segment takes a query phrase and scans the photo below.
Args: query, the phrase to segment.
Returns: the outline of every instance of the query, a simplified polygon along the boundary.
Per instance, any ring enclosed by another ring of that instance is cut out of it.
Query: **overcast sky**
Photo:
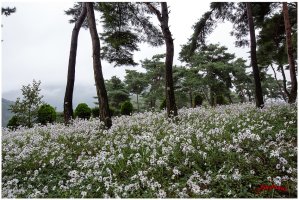
[[[14,101],[16,98],[21,96],[20,89],[22,86],[31,83],[33,79],[41,81],[42,94],[44,95],[44,100],[52,105],[56,106],[58,110],[62,110],[63,101],[66,83],[68,61],[69,55],[70,41],[73,25],[68,23],[69,17],[64,15],[64,11],[71,7],[74,3],[70,2],[23,2],[3,3],[2,7],[11,6],[17,7],[17,12],[8,17],[2,16],[1,40],[2,56],[2,97]],[[174,37],[175,51],[174,63],[178,65],[182,64],[178,60],[178,55],[181,45],[186,43],[193,31],[192,27],[204,12],[208,11],[210,2],[206,1],[190,1],[187,3],[184,1],[169,1],[170,11],[170,29]],[[91,43],[89,31],[82,29],[79,35],[74,96],[74,106],[81,102],[86,102],[92,107],[93,97],[96,93],[93,74]],[[208,38],[208,43],[218,43],[228,47],[230,53],[235,53],[237,57],[242,57],[248,59],[249,48],[234,48],[234,38],[228,33],[232,30],[232,26],[229,22],[223,24],[219,24],[217,28]],[[139,51],[134,54],[135,61],[139,61],[157,54],[165,53],[165,46],[154,48],[146,44],[142,44]],[[115,67],[102,60],[104,78],[107,79],[115,75],[123,79],[125,72],[128,67]],[[129,68],[141,71],[140,67],[133,67]],[[101,32],[100,25],[97,32]],[[158,25],[157,21],[153,15],[154,20]]]

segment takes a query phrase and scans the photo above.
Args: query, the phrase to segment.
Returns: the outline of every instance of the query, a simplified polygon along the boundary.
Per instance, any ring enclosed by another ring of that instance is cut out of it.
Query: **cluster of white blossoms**
[[[46,126],[35,126],[29,129],[22,127],[13,131],[3,128],[2,133],[2,197],[9,198],[80,198],[107,198],[111,197],[118,198],[182,198],[229,197],[251,197],[255,195],[267,195],[265,191],[258,194],[253,190],[261,184],[271,183],[281,186],[288,186],[288,193],[276,193],[280,197],[294,197],[297,193],[297,128],[296,124],[297,106],[284,104],[266,104],[263,109],[256,109],[253,104],[247,103],[213,107],[200,107],[189,109],[180,109],[178,117],[174,119],[166,119],[166,112],[155,112],[151,111],[113,118],[113,125],[109,130],[103,129],[103,124],[99,119],[81,120],[75,120],[68,127],[61,124],[50,124]]]

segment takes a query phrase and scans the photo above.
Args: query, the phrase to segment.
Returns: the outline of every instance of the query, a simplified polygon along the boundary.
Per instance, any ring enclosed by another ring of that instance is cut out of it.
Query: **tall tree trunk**
[[[284,21],[286,36],[286,40],[288,59],[290,73],[291,83],[291,89],[289,98],[288,102],[290,103],[294,103],[296,102],[297,94],[297,80],[296,76],[295,63],[293,53],[292,43],[291,32],[291,27],[289,19],[288,8],[287,3],[285,2],[283,2],[283,9]]]
[[[100,42],[96,26],[94,12],[93,3],[86,3],[88,24],[92,40],[93,54],[93,63],[94,75],[97,93],[99,103],[100,115],[100,120],[103,121],[106,127],[109,128],[112,126],[111,116],[109,108],[107,93],[104,82],[104,78],[103,78],[101,62],[100,51],[101,47],[100,46]]]
[[[251,3],[247,2],[246,3],[247,13],[249,29],[250,34],[251,54],[251,63],[253,71],[254,78],[255,84],[255,95],[256,107],[261,108],[265,105],[264,104],[262,90],[260,78],[260,74],[257,62],[256,49],[256,42],[254,25],[252,12]]]
[[[151,5],[151,3],[146,3],[146,4],[151,11],[156,14],[157,17],[160,23],[166,46],[165,74],[165,81],[166,99],[166,103],[167,113],[168,117],[177,116],[177,107],[176,107],[174,91],[173,78],[172,68],[173,64],[174,48],[173,39],[168,24],[169,18],[168,13],[169,15],[167,4],[166,2],[161,2],[161,12]]]
[[[64,102],[64,120],[65,124],[68,124],[70,120],[73,116],[73,104],[72,106],[73,99],[73,95],[75,76],[75,69],[76,61],[77,47],[78,37],[80,29],[86,17],[87,10],[85,5],[83,2],[83,5],[81,13],[73,29],[71,39],[71,43],[70,50],[68,67],[67,82],[65,93]]]

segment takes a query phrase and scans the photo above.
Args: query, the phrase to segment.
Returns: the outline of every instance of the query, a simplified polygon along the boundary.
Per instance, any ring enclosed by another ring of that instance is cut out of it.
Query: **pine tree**
[[[155,14],[160,23],[161,28],[164,38],[166,46],[165,70],[165,85],[166,103],[167,113],[168,117],[177,116],[177,107],[175,101],[174,87],[173,80],[173,73],[172,71],[173,65],[174,47],[172,35],[170,31],[168,23],[169,21],[169,16],[168,7],[166,2],[162,2],[161,1],[160,6],[161,11],[158,10],[158,5],[154,5],[153,3],[145,3],[148,7],[151,12]]]
[[[68,68],[67,81],[64,100],[64,120],[65,124],[68,124],[70,119],[74,118],[73,109],[73,94],[75,78],[75,69],[76,61],[77,49],[78,37],[80,29],[85,19],[87,14],[87,10],[85,5],[84,3],[79,5],[81,5],[81,11],[80,15],[75,23],[75,25],[72,32],[71,40],[71,44],[70,51]]]

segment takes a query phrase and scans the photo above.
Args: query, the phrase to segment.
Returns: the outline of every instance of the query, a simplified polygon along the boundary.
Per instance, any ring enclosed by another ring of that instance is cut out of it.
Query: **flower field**
[[[114,118],[112,127],[108,130],[101,129],[102,125],[98,119],[85,120],[75,120],[69,127],[59,124],[44,126],[35,126],[31,129],[21,128],[14,131],[2,129],[2,197],[11,198],[15,197],[30,198],[71,198],[106,198],[110,197],[133,198],[163,198],[248,197],[297,197],[297,105],[289,105],[281,103],[266,104],[264,110],[256,109],[253,104],[238,104],[214,107],[186,109],[179,110],[179,117],[172,121],[165,118],[166,112],[155,112],[137,113],[130,116],[123,116]],[[272,185],[284,187],[284,190],[271,189],[267,190],[257,190],[262,185]]]

